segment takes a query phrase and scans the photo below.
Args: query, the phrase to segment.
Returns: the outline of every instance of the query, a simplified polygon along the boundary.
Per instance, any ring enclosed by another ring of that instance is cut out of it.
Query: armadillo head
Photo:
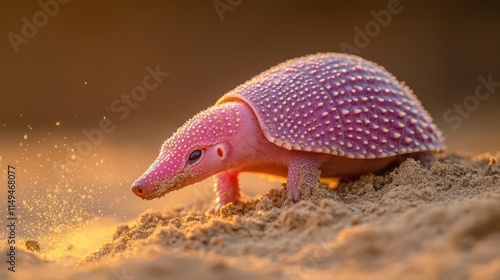
[[[235,102],[231,102],[212,107],[196,115],[182,126],[176,133],[164,143],[158,157],[140,178],[133,183],[132,190],[136,195],[144,199],[151,199],[162,196],[171,191],[179,189],[191,184],[198,182],[227,168],[232,151],[230,140],[240,127],[240,113]]]

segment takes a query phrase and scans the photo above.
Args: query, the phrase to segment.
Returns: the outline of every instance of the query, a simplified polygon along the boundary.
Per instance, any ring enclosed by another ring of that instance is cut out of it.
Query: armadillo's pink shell
[[[274,67],[253,78],[222,97],[216,104],[238,99],[248,103],[257,116],[264,134],[269,141],[287,149],[311,151],[354,158],[380,158],[422,151],[439,151],[444,149],[441,133],[433,123],[431,117],[408,87],[397,81],[395,77],[380,66],[357,56],[331,53],[306,56],[290,60]]]

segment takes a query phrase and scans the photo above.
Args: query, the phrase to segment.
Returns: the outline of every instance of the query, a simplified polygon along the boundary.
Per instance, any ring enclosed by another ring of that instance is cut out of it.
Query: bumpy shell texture
[[[424,151],[439,151],[444,149],[441,133],[433,123],[430,116],[410,89],[382,67],[374,63],[353,55],[327,53],[306,56],[287,61],[264,72],[236,88],[222,97],[216,104],[237,100],[245,101],[256,114],[265,137],[271,142],[286,149],[318,152],[352,158],[379,158]]]

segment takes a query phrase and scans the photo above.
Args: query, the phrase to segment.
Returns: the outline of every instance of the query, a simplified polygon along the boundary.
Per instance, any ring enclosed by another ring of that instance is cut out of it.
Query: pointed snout
[[[140,197],[141,197],[146,194],[146,190],[145,187],[139,184],[136,184],[132,185],[132,192],[136,195]]]
[[[131,188],[133,193],[137,196],[143,199],[147,199],[150,194],[154,189],[154,187],[155,186],[146,184],[143,180],[137,180],[137,181],[133,183]]]

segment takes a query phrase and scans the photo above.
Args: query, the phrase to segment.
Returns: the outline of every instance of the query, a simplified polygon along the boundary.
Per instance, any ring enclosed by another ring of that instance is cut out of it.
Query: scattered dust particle
[[[25,243],[25,248],[30,251],[35,251],[39,252],[41,248],[40,247],[39,243],[35,240],[27,240]]]
[[[357,225],[361,223],[361,222],[358,216],[353,216],[351,219],[351,225]]]
[[[56,126],[60,126],[60,122],[58,120],[56,123]]]
[[[498,159],[496,158],[497,157],[491,156],[489,160],[489,164],[490,166],[495,165],[498,163]]]
[[[28,135],[26,133],[23,138],[26,140],[28,137]]]

